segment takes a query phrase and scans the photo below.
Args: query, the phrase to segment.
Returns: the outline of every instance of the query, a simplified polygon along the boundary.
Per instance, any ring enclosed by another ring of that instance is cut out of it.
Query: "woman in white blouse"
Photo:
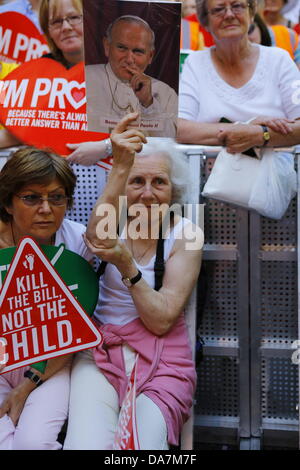
[[[286,51],[278,48],[271,48],[251,43],[248,38],[248,30],[255,14],[256,0],[197,0],[197,9],[200,22],[210,31],[214,38],[216,44],[209,49],[191,54],[184,64],[180,86],[178,140],[183,143],[209,145],[226,145],[228,152],[242,152],[252,147],[275,146],[290,146],[300,143],[300,73]],[[240,124],[221,123],[221,117]],[[243,124],[251,119],[251,124]]]

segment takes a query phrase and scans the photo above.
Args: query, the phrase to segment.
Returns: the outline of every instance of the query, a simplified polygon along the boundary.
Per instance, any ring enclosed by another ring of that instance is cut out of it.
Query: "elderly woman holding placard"
[[[80,353],[76,356],[72,370],[69,421],[64,449],[104,449],[119,448],[116,439],[121,405],[124,400],[128,380],[137,356],[136,411],[137,431],[140,449],[168,449],[169,445],[178,445],[180,431],[190,412],[196,377],[184,316],[184,308],[199,274],[204,233],[188,219],[182,216],[181,205],[187,192],[189,183],[187,161],[172,142],[157,140],[146,143],[142,131],[130,128],[137,117],[137,112],[123,118],[112,134],[114,163],[107,184],[92,213],[87,230],[87,244],[103,260],[108,262],[100,282],[100,302],[94,316],[104,337],[104,344],[91,351]],[[121,226],[117,237],[117,227],[119,219],[119,197],[124,194],[127,198],[126,228]],[[108,230],[100,230],[108,212],[109,222]],[[171,216],[176,201],[179,211]]]

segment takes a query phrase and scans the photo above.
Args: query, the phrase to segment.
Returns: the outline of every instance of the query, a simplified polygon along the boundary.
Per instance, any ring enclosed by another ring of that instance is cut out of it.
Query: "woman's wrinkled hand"
[[[120,242],[119,238],[111,239],[111,243],[110,247],[104,246],[102,247],[100,243],[98,247],[90,243],[85,234],[83,234],[83,238],[86,245],[93,254],[98,257],[101,261],[105,261],[113,264],[119,268],[122,269],[128,265],[132,262],[132,256],[130,252],[124,243]]]
[[[96,141],[94,142],[87,142],[67,144],[66,145],[69,149],[74,151],[67,157],[68,162],[80,164],[85,166],[89,166],[94,164],[98,162],[105,154],[105,145],[104,141]]]
[[[224,146],[229,153],[239,153],[249,149],[253,147],[258,147],[262,146],[264,142],[262,129],[260,125],[246,124],[236,124],[232,125],[228,125],[219,131],[217,135],[220,145]]]
[[[264,125],[268,127],[275,132],[279,133],[283,135],[287,135],[293,131],[291,124],[295,123],[295,120],[288,119],[284,118],[276,118],[265,116],[259,116],[250,122],[252,123],[250,124]]]
[[[27,398],[31,390],[27,388],[27,383],[23,382],[16,387],[8,394],[3,402],[0,406],[0,419],[6,414],[10,417],[14,425],[17,425],[20,416],[24,407]]]
[[[132,165],[134,160],[135,154],[136,152],[140,152],[142,150],[143,144],[147,142],[145,136],[141,130],[135,128],[130,126],[134,124],[138,117],[138,112],[134,113],[131,113],[127,115],[120,121],[112,132],[110,138],[111,138],[112,146],[113,162],[114,166],[123,166],[127,167]]]

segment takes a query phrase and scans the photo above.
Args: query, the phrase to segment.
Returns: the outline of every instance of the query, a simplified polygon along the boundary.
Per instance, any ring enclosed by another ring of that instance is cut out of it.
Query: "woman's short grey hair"
[[[131,23],[137,24],[141,26],[147,31],[148,31],[151,37],[150,44],[151,49],[152,51],[155,47],[155,36],[154,32],[146,21],[141,18],[137,16],[131,15],[124,15],[117,18],[111,23],[109,25],[106,31],[106,37],[109,42],[111,42],[112,38],[112,30],[114,26],[120,22]]]
[[[178,204],[182,205],[188,202],[188,198],[192,183],[187,156],[176,147],[176,143],[173,139],[167,138],[147,137],[147,144],[144,144],[143,148],[140,154],[137,154],[138,158],[144,156],[158,154],[162,154],[166,156],[170,163],[170,177],[172,185],[172,195],[171,204]]]
[[[208,15],[207,0],[196,0],[197,14],[199,21],[202,26],[207,27],[209,22],[208,19]],[[256,12],[256,8],[257,4],[256,0],[247,0],[247,3],[251,12],[252,16],[254,16]]]

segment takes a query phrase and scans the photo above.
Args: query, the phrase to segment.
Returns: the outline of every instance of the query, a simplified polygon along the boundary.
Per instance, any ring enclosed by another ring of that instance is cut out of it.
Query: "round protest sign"
[[[31,237],[25,237],[19,243],[17,249],[11,248],[0,250],[1,289],[0,294],[0,347],[1,351],[0,364],[5,364],[4,372],[23,366],[95,346],[101,342],[102,336],[87,314],[92,315],[98,299],[98,280],[97,276],[88,262],[75,253],[65,249],[63,243],[59,247],[49,246],[39,247]]]
[[[44,36],[39,31],[32,21],[22,14],[14,11],[10,11],[8,12],[0,13],[0,60],[11,62],[21,63],[41,57],[45,53],[49,52],[49,48]]]
[[[20,141],[38,148],[49,148],[61,155],[68,155],[71,151],[66,147],[66,143],[77,143],[91,141],[103,140],[108,134],[87,131],[86,102],[84,71],[83,62],[68,69],[58,62],[50,58],[40,58],[23,64],[8,75],[0,84],[0,122]]]

